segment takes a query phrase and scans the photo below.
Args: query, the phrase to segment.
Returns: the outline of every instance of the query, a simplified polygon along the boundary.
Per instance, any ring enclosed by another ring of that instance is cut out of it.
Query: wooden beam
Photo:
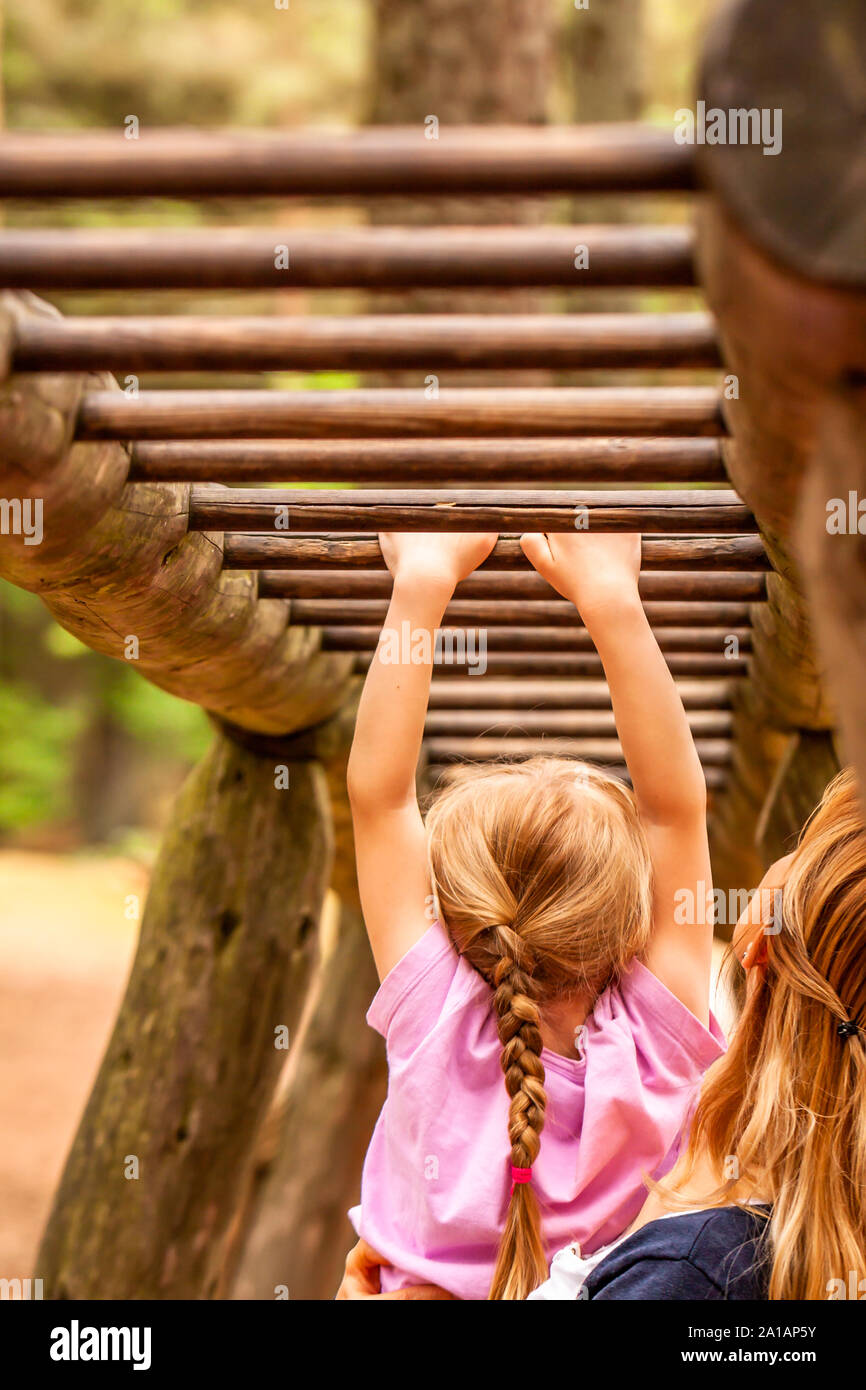
[[[474,708],[470,709],[443,709],[429,711],[425,723],[426,736],[528,736],[556,735],[572,737],[583,736],[596,738],[616,735],[616,726],[612,710],[543,710]],[[729,712],[697,710],[689,713],[689,724],[694,736],[719,738],[731,733],[731,717]]]
[[[0,386],[0,497],[43,507],[42,543],[29,544],[23,532],[0,533],[0,576],[40,595],[56,620],[91,648],[127,662],[158,686],[199,704],[238,726],[280,734],[323,723],[342,706],[351,685],[351,659],[320,653],[315,634],[289,625],[288,604],[258,604],[255,576],[239,571],[223,571],[220,541],[188,531],[189,485],[126,484],[128,453],[119,443],[85,446],[72,443],[73,425],[84,382],[81,376],[14,375]],[[0,318],[54,313],[33,298],[2,297]]]
[[[130,439],[275,438],[289,436],[313,438],[507,436],[592,434],[718,436],[723,432],[718,393],[713,387],[608,387],[502,388],[445,388],[429,399],[423,389],[314,391],[266,390],[180,390],[144,391],[133,397],[118,391],[93,391],[83,397],[77,423],[79,440]]]
[[[224,561],[225,567],[346,571],[386,569],[377,537],[337,535],[287,536],[258,535],[230,532],[225,534]],[[642,569],[732,571],[767,569],[769,564],[760,536],[691,536],[643,535],[642,540]],[[491,554],[479,568],[483,570],[529,571],[530,567],[516,537],[500,537]]]
[[[520,759],[544,754],[555,757],[574,757],[602,764],[609,763],[619,764],[623,762],[622,750],[618,740],[611,738],[533,738],[516,736],[512,738],[462,737],[437,737],[425,738],[425,748],[432,763],[463,760],[484,761],[495,759]],[[730,742],[724,739],[695,739],[695,745],[702,762],[714,766],[726,766],[730,757]]]
[[[648,125],[628,124],[546,127],[450,127],[432,141],[421,123],[412,127],[379,127],[335,133],[301,131],[196,132],[185,129],[149,129],[140,141],[125,141],[117,131],[9,133],[0,140],[0,197],[36,198],[170,197],[179,199],[250,196],[404,196],[416,194],[508,194],[679,191],[693,187],[692,150],[675,142],[671,131]]]
[[[452,600],[444,612],[444,626],[551,626],[572,629],[583,628],[582,620],[574,605],[563,599],[539,600]],[[752,616],[748,603],[655,601],[644,604],[647,617],[654,627],[710,626],[725,627],[728,631],[749,625]],[[312,626],[381,626],[386,619],[388,600],[337,599],[291,600],[292,622]]]
[[[433,674],[428,705],[429,710],[475,710],[479,703],[492,710],[509,709],[544,712],[556,709],[573,710],[607,710],[611,708],[610,691],[606,680],[533,679],[528,677],[509,679],[499,679],[487,676],[479,688],[469,681]],[[723,710],[729,708],[733,684],[732,680],[706,679],[680,679],[677,689],[684,706],[687,710]]]
[[[13,345],[14,368],[21,371],[102,370],[134,373],[148,371],[279,371],[412,369],[434,373],[442,369],[712,368],[721,364],[710,314],[589,313],[552,315],[393,315],[313,318],[275,315],[254,318],[187,315],[83,317],[22,324]]]
[[[490,678],[527,677],[545,680],[563,678],[573,679],[582,678],[600,679],[604,674],[600,659],[595,654],[578,652],[495,652],[487,654],[485,671],[482,675],[477,666],[470,667],[440,663],[438,669],[447,671],[448,678],[466,679],[470,687],[479,691],[484,690],[480,683]],[[735,658],[713,653],[671,653],[666,655],[668,667],[674,676],[731,678],[748,673],[750,657]],[[354,670],[360,674],[365,673],[372,658],[370,653],[360,653],[355,657]]]
[[[726,371],[736,389],[726,392],[725,413],[734,439],[724,447],[730,479],[753,510],[779,575],[768,577],[768,604],[754,622],[752,680],[739,688],[734,705],[735,751],[729,788],[717,802],[710,825],[716,877],[721,886],[754,884],[764,870],[770,843],[757,837],[767,796],[794,735],[815,750],[839,713],[846,730],[845,746],[866,782],[866,741],[862,736],[862,696],[866,651],[856,616],[863,583],[863,566],[836,568],[843,550],[854,555],[857,537],[828,534],[828,501],[846,495],[821,465],[830,416],[847,383],[866,373],[866,272],[862,184],[862,104],[852,75],[866,65],[866,14],[858,0],[806,4],[794,26],[783,0],[733,0],[720,13],[708,36],[697,91],[706,108],[761,110],[784,128],[782,154],[767,158],[761,139],[696,147],[705,191],[698,213],[701,277],[717,319]],[[828,765],[818,756],[815,782]],[[838,422],[828,430],[839,444]],[[854,433],[862,435],[862,412]]]
[[[776,262],[814,282],[862,289],[866,280],[866,206],[863,195],[863,95],[859,77],[866,65],[866,19],[861,0],[811,0],[799,6],[796,25],[786,0],[731,0],[718,11],[706,37],[697,86],[708,113],[720,107],[725,120],[724,139],[696,143],[698,177],[715,193],[750,239]],[[740,131],[726,128],[738,110],[749,118]]]
[[[728,490],[566,491],[504,491],[463,489],[450,491],[234,489],[197,485],[192,489],[191,528],[208,531],[280,532],[331,529],[338,531],[521,531],[572,532],[576,530],[730,534],[755,530],[755,522],[736,494]]]
[[[389,573],[380,571],[279,571],[263,570],[258,576],[258,593],[261,598],[309,598],[380,599],[391,597],[392,581]],[[642,598],[663,601],[705,600],[710,601],[761,602],[766,596],[766,576],[762,573],[650,572],[640,575],[639,586]],[[555,592],[537,572],[501,573],[481,569],[456,586],[455,597],[459,599],[525,599],[550,600]]]
[[[789,740],[761,809],[756,829],[756,844],[766,862],[772,862],[793,851],[803,826],[820,801],[827,786],[841,769],[832,734],[827,731],[798,730]]]
[[[177,481],[233,483],[303,482],[404,486],[433,482],[442,487],[470,482],[476,485],[513,483],[596,482],[624,483],[667,482],[707,483],[727,481],[719,439],[707,437],[626,437],[588,438],[470,439],[196,440],[189,442],[138,442],[132,447],[130,481]]]
[[[446,785],[460,767],[460,761],[448,764],[428,762],[425,766],[425,776],[431,791],[435,793],[438,783]],[[727,782],[728,775],[726,767],[705,766],[703,770],[705,782],[709,791],[724,788]],[[631,784],[625,764],[607,764],[605,770],[610,774],[618,777],[627,784]]]
[[[543,652],[594,652],[596,647],[584,628],[490,626],[482,629],[472,629],[468,642],[471,661],[479,660],[478,651]],[[735,655],[751,650],[751,633],[747,628],[658,628],[656,638],[662,651],[723,653],[729,650]],[[336,626],[321,628],[322,651],[370,651],[376,648],[380,635],[379,627]],[[443,643],[447,652],[453,645],[460,654],[467,646],[466,628],[440,628],[436,639]]]
[[[285,789],[275,784],[274,759],[256,756],[220,734],[179,795],[151,879],[135,960],[120,1011],[66,1163],[37,1258],[46,1298],[54,1300],[125,1299],[210,1299],[260,1126],[274,1092],[285,1053],[276,1046],[279,1028],[294,1033],[315,956],[315,927],[327,883],[331,850],[322,768],[289,759]],[[139,1161],[138,1181],[124,1178],[130,1154]]]
[[[7,229],[0,234],[0,286],[5,288],[60,289],[293,289],[445,287],[489,288],[528,286],[576,289],[607,286],[676,288],[694,286],[693,233],[687,226],[411,227],[375,227],[314,230],[290,225],[270,228],[144,229]]]

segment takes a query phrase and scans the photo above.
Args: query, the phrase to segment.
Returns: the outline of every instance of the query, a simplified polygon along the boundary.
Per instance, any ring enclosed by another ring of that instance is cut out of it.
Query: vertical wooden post
[[[322,767],[313,762],[290,763],[281,775],[272,758],[255,754],[218,731],[211,749],[179,794],[151,882],[138,949],[123,1004],[64,1171],[35,1267],[52,1299],[176,1299],[210,1297],[216,1285],[226,1239],[260,1126],[280,1071],[285,1037],[295,1028],[314,959],[317,923],[331,863],[331,839]]]

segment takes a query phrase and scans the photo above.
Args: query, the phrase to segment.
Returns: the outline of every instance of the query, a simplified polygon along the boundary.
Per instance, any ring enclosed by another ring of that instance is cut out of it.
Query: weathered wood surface
[[[722,446],[731,480],[755,514],[779,576],[768,581],[768,603],[753,622],[752,680],[734,695],[734,761],[728,789],[716,802],[712,824],[717,874],[738,886],[753,885],[780,839],[760,830],[774,823],[784,760],[794,745],[812,770],[797,775],[816,792],[830,765],[822,753],[838,707],[850,756],[866,779],[866,746],[862,734],[862,694],[866,649],[856,617],[865,577],[862,561],[853,563],[857,539],[827,534],[827,505],[843,475],[824,474],[820,459],[837,457],[851,437],[832,410],[846,381],[866,369],[866,224],[862,191],[862,72],[866,56],[866,12],[856,0],[804,0],[794,25],[782,0],[735,0],[720,11],[708,38],[697,92],[709,109],[763,109],[784,119],[782,153],[766,156],[759,141],[698,146],[700,179],[711,195],[701,201],[698,218],[701,278],[717,320],[725,368],[738,384],[723,406],[735,443]]]
[[[117,658],[135,660],[136,669],[160,687],[197,703],[239,725],[281,734],[319,722],[339,708],[349,686],[349,663],[319,652],[317,634],[289,625],[286,604],[258,604],[254,576],[222,570],[221,537],[189,532],[189,486],[126,484],[128,454],[120,444],[105,443],[94,449],[72,443],[72,431],[85,380],[79,376],[11,376],[0,387],[0,489],[6,499],[42,499],[44,536],[40,544],[27,544],[24,534],[0,534],[0,575],[40,595],[57,621],[90,647]],[[54,312],[38,301],[5,296],[0,307],[1,319]]]
[[[426,766],[425,773],[428,792],[434,794],[440,783],[444,787],[459,767],[459,763],[444,764],[431,762]],[[705,766],[703,770],[704,778],[708,791],[715,792],[725,787],[728,779],[728,772],[726,767]],[[607,764],[604,770],[630,785],[628,771],[624,764]]]
[[[358,195],[395,196],[438,193],[528,194],[558,192],[679,191],[693,186],[693,151],[674,142],[672,132],[648,125],[622,123],[542,128],[510,125],[448,127],[439,140],[427,139],[425,126],[369,128],[336,133],[279,131],[209,132],[165,129],[148,131],[147,140],[123,142],[115,131],[8,134],[0,142],[0,196],[29,198],[166,196],[187,199],[196,197]]]
[[[273,1299],[276,1286],[287,1286],[291,1300],[332,1297],[339,1283],[346,1251],[353,1239],[346,1211],[360,1196],[360,1173],[366,1147],[387,1088],[383,1040],[363,1022],[378,983],[363,922],[356,907],[343,903],[336,933],[325,952],[308,1023],[300,1040],[288,1091],[280,1113],[277,1143],[261,1187],[256,1212],[230,1294],[237,1299]]]
[[[452,491],[233,489],[196,485],[190,496],[190,528],[198,530],[284,533],[293,529],[299,531],[457,531],[632,531],[675,534],[738,534],[755,530],[754,518],[733,492],[727,490],[543,491],[456,490]]]
[[[586,679],[578,681],[522,678],[511,680],[484,679],[483,684],[477,688],[469,682],[433,675],[428,706],[431,711],[476,709],[481,703],[488,709],[518,709],[539,713],[556,710],[609,710],[611,706],[610,692],[606,681]],[[678,692],[686,710],[719,710],[729,708],[734,681],[708,679],[692,680],[684,679],[677,683]]]
[[[639,593],[646,600],[761,602],[765,597],[767,576],[762,572],[730,572],[650,571],[640,575]],[[265,570],[259,576],[259,594],[268,597],[371,599],[389,598],[393,587],[390,575],[383,571]],[[556,593],[539,573],[485,571],[481,569],[456,586],[456,599],[510,599],[551,600]]]
[[[469,686],[478,691],[478,699],[483,698],[484,682],[490,677],[531,677],[545,680],[562,677],[571,679],[584,678],[599,679],[604,673],[598,655],[578,652],[505,652],[493,651],[486,656],[485,673],[479,674],[477,667],[439,662],[436,668],[448,676],[468,680]],[[707,653],[669,653],[665,658],[673,676],[734,678],[748,672],[750,658],[746,656],[737,657]],[[365,673],[371,659],[370,654],[358,654],[353,667],[357,673]]]
[[[194,289],[465,288],[521,286],[581,289],[600,286],[687,287],[695,284],[693,232],[686,226],[384,227],[314,230],[290,225],[265,228],[248,227],[169,230],[125,228],[73,230],[9,229],[0,234],[0,287],[42,290],[180,288]]]
[[[533,738],[516,736],[498,738],[450,736],[446,738],[432,737],[425,740],[428,755],[432,763],[460,760],[484,761],[499,758],[526,758],[544,754],[556,757],[575,757],[602,764],[623,762],[622,750],[618,740],[605,738]],[[694,743],[702,762],[714,766],[725,766],[730,758],[731,743],[726,739],[697,738]]]
[[[271,482],[351,482],[357,485],[406,486],[432,482],[442,487],[468,481],[476,485],[514,483],[537,486],[541,482],[670,482],[707,483],[727,481],[719,439],[707,437],[587,437],[567,438],[493,439],[389,439],[140,441],[133,445],[129,476],[132,481],[178,481],[240,483]]]
[[[866,723],[863,712],[866,683],[866,556],[863,549],[866,521],[866,370],[843,381],[822,405],[811,464],[802,492],[794,539],[806,578],[812,607],[821,616],[815,625],[815,642],[830,683],[841,732],[840,746],[844,757],[856,765],[866,787]],[[843,505],[848,520],[845,529],[829,528],[832,499]]]
[[[468,640],[465,627],[443,627],[438,630],[437,637],[445,646],[476,653],[481,650],[492,652],[595,652],[595,645],[586,629],[536,626],[492,626],[483,629],[471,628]],[[738,656],[751,650],[751,631],[746,628],[659,627],[654,634],[662,652],[706,652],[723,654],[729,650]],[[380,627],[332,626],[321,629],[322,650],[327,651],[373,651],[380,638]],[[393,635],[399,644],[400,633],[394,631]]]
[[[182,1299],[210,1297],[216,1287],[223,1251],[254,1145],[285,1055],[277,1046],[279,1028],[294,1029],[313,962],[318,918],[332,857],[323,770],[311,762],[289,764],[287,790],[276,788],[274,760],[259,758],[220,734],[178,799],[152,878],[136,957],[121,1010],[64,1171],[35,1266],[49,1299]]]
[[[564,600],[529,600],[511,601],[501,598],[497,600],[453,600],[446,609],[443,618],[443,626],[552,626],[570,629],[583,629],[583,623],[574,605]],[[728,631],[748,625],[751,621],[750,606],[744,603],[678,602],[646,602],[643,609],[653,627],[689,626],[698,627],[724,626]],[[299,599],[291,601],[291,620],[302,625],[323,626],[382,626],[388,610],[387,600]]]
[[[207,317],[192,315],[68,317],[57,321],[27,321],[19,327],[13,346],[14,367],[21,371],[106,370],[121,372],[161,371],[368,370],[398,368],[437,372],[442,369],[520,368],[706,368],[720,365],[712,317],[704,313],[539,314],[456,314],[305,317]]]
[[[560,710],[492,709],[483,707],[470,709],[437,709],[429,711],[425,723],[426,737],[478,735],[499,737],[516,735],[521,736],[553,735],[598,738],[617,735],[613,710],[594,710],[588,709]],[[728,736],[731,731],[731,717],[728,711],[695,710],[689,713],[689,724],[694,736],[718,738]]]
[[[226,567],[280,569],[366,570],[385,569],[385,564],[377,537],[358,535],[270,536],[229,533],[225,536],[224,561]],[[696,536],[643,535],[641,569],[666,570],[755,571],[768,568],[769,564],[760,535]],[[479,568],[483,570],[531,570],[520,545],[518,537],[500,537],[490,555]]]
[[[761,138],[732,138],[729,129],[723,142],[695,146],[697,172],[751,236],[778,264],[786,265],[811,281],[863,287],[866,282],[866,205],[863,170],[863,72],[866,67],[866,12],[860,0],[799,0],[794,20],[787,0],[735,0],[719,9],[706,38],[698,84],[699,94],[710,110],[767,112]],[[785,343],[786,352],[796,356],[798,345]]]
[[[791,852],[795,847],[802,827],[820,801],[826,787],[841,768],[832,732],[800,730],[789,739],[763,804],[756,829],[756,843],[765,861],[771,862]]]
[[[718,392],[712,387],[676,387],[444,388],[429,398],[424,389],[312,391],[272,390],[179,390],[143,391],[132,397],[118,391],[91,391],[81,400],[76,429],[77,439],[176,439],[298,437],[325,438],[568,435],[721,435],[723,428]]]

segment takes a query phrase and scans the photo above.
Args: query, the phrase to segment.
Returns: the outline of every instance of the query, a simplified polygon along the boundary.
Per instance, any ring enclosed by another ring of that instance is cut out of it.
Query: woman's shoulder
[[[666,1216],[645,1225],[621,1242],[594,1270],[585,1284],[588,1299],[747,1300],[766,1299],[768,1270],[766,1239],[768,1208],[745,1209],[736,1205]]]

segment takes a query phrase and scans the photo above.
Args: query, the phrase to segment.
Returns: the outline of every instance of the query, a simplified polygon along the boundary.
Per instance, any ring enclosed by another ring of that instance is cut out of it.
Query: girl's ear
[[[744,970],[748,971],[754,967],[767,966],[767,939],[764,932],[760,931],[751,941],[746,949],[740,956],[740,961]]]

